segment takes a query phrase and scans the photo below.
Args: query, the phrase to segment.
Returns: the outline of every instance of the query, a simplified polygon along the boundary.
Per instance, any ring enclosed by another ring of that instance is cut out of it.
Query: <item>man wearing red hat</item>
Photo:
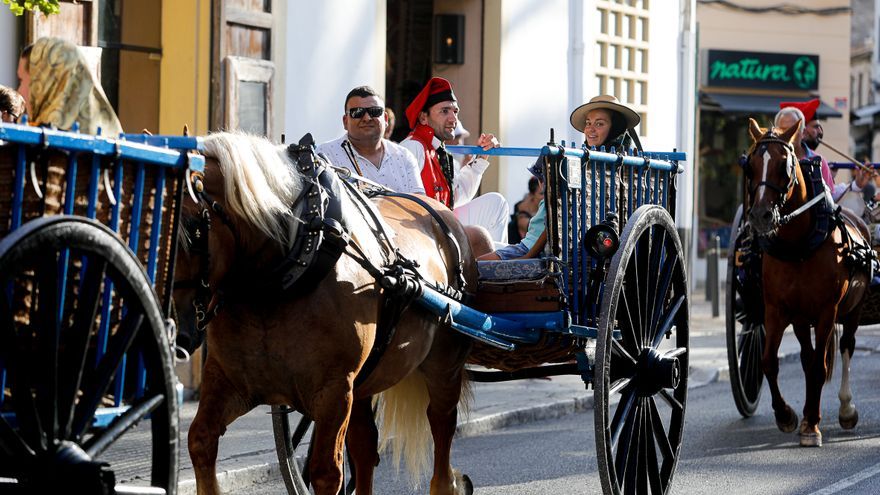
[[[828,187],[834,201],[838,201],[847,191],[860,192],[868,181],[868,177],[860,173],[856,173],[856,180],[849,183],[835,184],[832,173],[826,160],[814,151],[818,146],[823,135],[823,129],[815,114],[820,104],[820,99],[813,99],[803,102],[781,102],[779,111],[774,120],[774,126],[779,128],[786,129],[801,119],[800,129],[795,140],[795,151],[798,159],[810,158],[818,155],[821,160],[821,169],[823,180]]]
[[[458,120],[459,107],[450,83],[446,79],[435,77],[430,79],[423,89],[406,109],[406,116],[412,130],[408,137],[400,143],[414,154],[420,165],[422,182],[428,195],[443,203],[454,211],[458,219],[465,225],[478,225],[486,228],[494,241],[507,243],[507,220],[509,207],[504,197],[497,193],[488,193],[475,198],[483,174],[489,164],[485,156],[479,156],[458,168],[443,144],[444,141],[453,139]],[[486,150],[500,145],[493,134],[480,134],[477,145]]]

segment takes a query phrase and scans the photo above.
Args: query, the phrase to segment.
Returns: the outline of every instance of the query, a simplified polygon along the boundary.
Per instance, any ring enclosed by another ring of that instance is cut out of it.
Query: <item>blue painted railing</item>
[[[550,145],[537,148],[501,147],[485,150],[476,146],[447,146],[449,153],[458,154],[545,158],[547,225],[551,256],[550,271],[562,273],[563,292],[567,299],[567,309],[560,312],[487,314],[479,312],[425,288],[419,299],[421,305],[452,322],[453,328],[492,346],[513,351],[518,343],[535,343],[543,330],[585,337],[595,337],[598,318],[597,302],[604,287],[604,279],[593,285],[590,279],[597,268],[597,261],[589,255],[583,243],[584,236],[591,227],[608,220],[613,213],[617,218],[618,230],[622,231],[628,218],[641,206],[651,204],[662,206],[674,217],[676,175],[685,170],[679,162],[687,160],[683,152],[639,152],[628,150],[618,154],[616,150],[567,148],[563,142],[561,146]]]
[[[11,184],[11,191],[0,191],[13,197],[9,211],[0,211],[0,238],[19,228],[28,220],[44,214],[80,215],[102,222],[126,241],[130,249],[145,266],[148,276],[164,300],[163,309],[167,308],[170,295],[165,287],[156,286],[172,275],[173,258],[172,222],[176,221],[174,209],[179,206],[174,198],[183,192],[181,184],[186,178],[185,171],[204,171],[204,157],[194,152],[204,149],[202,139],[197,137],[125,134],[116,139],[14,124],[0,124],[0,153],[5,147],[13,163],[0,163],[0,175],[9,176],[3,183]],[[40,183],[47,183],[35,162],[40,160],[64,160],[63,194],[57,211],[46,208],[46,190],[40,190]],[[106,283],[101,296],[101,325],[96,334],[97,360],[105,353],[111,329],[109,324],[112,307],[112,284]],[[136,367],[136,388],[142,392],[146,377],[140,357],[126,361]],[[117,405],[126,386],[124,381],[128,373],[122,371],[117,374],[115,386]],[[5,387],[6,375],[4,364],[0,361],[0,391]],[[106,421],[105,415],[116,416],[112,408],[98,414],[96,421]],[[68,276],[63,253],[61,277],[66,280]],[[141,235],[148,218],[151,224]],[[4,401],[4,394],[0,393],[0,404]],[[164,263],[164,269],[160,274],[160,266]],[[60,287],[66,286],[63,279]]]

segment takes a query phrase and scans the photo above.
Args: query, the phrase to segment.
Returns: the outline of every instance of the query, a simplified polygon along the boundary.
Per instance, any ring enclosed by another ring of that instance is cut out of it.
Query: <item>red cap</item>
[[[407,108],[405,112],[410,128],[414,128],[418,120],[419,113],[429,107],[437,103],[444,101],[456,101],[451,85],[448,80],[438,77],[432,77]]]
[[[820,103],[820,99],[813,99],[803,102],[782,102],[779,104],[780,110],[789,107],[793,107],[799,109],[804,114],[805,120],[805,124],[816,119],[815,115]]]

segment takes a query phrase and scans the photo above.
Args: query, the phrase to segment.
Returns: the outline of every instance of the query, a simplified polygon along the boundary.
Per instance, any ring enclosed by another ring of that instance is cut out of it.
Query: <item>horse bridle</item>
[[[236,246],[239,245],[237,232],[230,218],[221,205],[210,197],[204,190],[203,178],[195,173],[192,177],[195,193],[199,201],[200,213],[185,224],[184,228],[190,240],[189,252],[199,257],[200,266],[197,278],[177,281],[174,282],[174,289],[195,289],[196,293],[193,299],[197,331],[204,331],[212,319],[218,314],[221,304],[219,300],[211,307],[211,302],[214,298],[214,292],[210,285],[210,257],[209,242],[212,223],[211,212],[213,211],[230,230],[236,239]]]
[[[759,187],[764,186],[778,193],[779,199],[772,205],[781,209],[786,202],[788,193],[792,188],[798,184],[797,174],[794,168],[797,163],[795,151],[791,143],[774,136],[769,136],[756,141],[742,166],[747,167],[755,154],[761,149],[766,150],[766,146],[760,146],[770,143],[776,143],[781,145],[789,152],[785,171],[789,181],[785,188],[766,180],[761,181],[748,188],[749,195],[753,198]],[[746,179],[750,185],[752,181],[750,174],[746,174]]]

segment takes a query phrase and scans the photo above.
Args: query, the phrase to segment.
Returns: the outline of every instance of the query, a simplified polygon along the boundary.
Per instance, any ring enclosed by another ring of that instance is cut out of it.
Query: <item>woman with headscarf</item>
[[[571,125],[576,129],[583,132],[588,148],[598,148],[604,147],[607,152],[613,147],[617,150],[629,149],[633,143],[640,149],[642,148],[634,129],[640,122],[639,114],[619,102],[616,97],[609,95],[601,95],[593,98],[587,103],[580,106],[573,111],[570,117]]]
[[[91,72],[84,56],[74,43],[58,38],[41,38],[23,50],[18,65],[18,76],[20,80],[19,93],[25,98],[29,122],[33,125],[51,125],[63,130],[70,130],[77,122],[81,133],[96,134],[100,128],[102,135],[113,137],[122,132],[122,127],[102,88]]]

